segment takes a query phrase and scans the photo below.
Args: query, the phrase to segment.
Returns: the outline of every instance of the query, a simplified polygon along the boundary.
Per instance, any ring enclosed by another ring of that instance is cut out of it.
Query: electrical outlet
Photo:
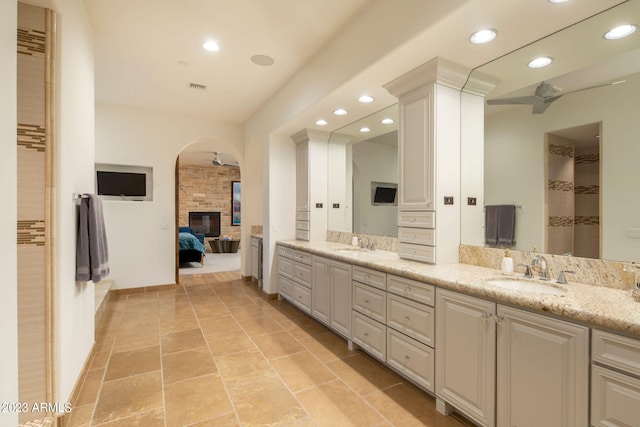
[[[476,206],[477,202],[477,198],[475,197],[468,197],[468,205],[471,206]]]
[[[453,205],[454,203],[454,198],[451,196],[445,196],[444,199],[444,204],[447,205]]]
[[[333,203],[333,208],[335,209],[340,208],[340,204],[338,203]]]
[[[317,208],[323,208],[323,203],[316,203],[315,206]]]

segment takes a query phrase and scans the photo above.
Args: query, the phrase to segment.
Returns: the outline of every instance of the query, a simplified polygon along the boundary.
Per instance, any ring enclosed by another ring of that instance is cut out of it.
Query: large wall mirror
[[[328,230],[382,236],[397,237],[397,202],[398,164],[397,105],[393,105],[332,132],[328,145]]]
[[[515,250],[531,250],[534,246],[542,252],[621,261],[640,261],[640,104],[640,30],[625,38],[609,40],[603,36],[610,29],[622,24],[640,24],[640,0],[630,0],[480,67],[472,72],[469,82],[474,85],[480,80],[496,87],[486,95],[484,129],[484,188],[462,188],[463,197],[476,197],[484,202],[473,211],[465,208],[466,215],[463,219],[461,243],[471,245],[486,246],[484,230],[463,226],[467,223],[484,224],[483,205],[516,205]],[[550,57],[553,61],[548,67],[534,69],[527,66],[528,61],[541,56]],[[463,135],[466,124],[463,117]]]

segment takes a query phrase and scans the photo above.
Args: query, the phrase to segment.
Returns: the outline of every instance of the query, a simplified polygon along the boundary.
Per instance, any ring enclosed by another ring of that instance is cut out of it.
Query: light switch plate
[[[454,200],[453,196],[445,196],[444,199],[444,204],[447,205],[452,205],[454,204]]]

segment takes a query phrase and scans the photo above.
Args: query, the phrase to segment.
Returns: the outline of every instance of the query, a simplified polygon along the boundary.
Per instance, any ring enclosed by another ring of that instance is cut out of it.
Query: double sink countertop
[[[565,285],[555,284],[555,278],[548,282],[544,282],[537,279],[526,279],[528,283],[540,283],[540,287],[549,286],[564,290],[559,293],[538,292],[533,285],[528,287],[534,290],[516,290],[490,284],[493,279],[522,279],[522,273],[518,272],[509,277],[502,275],[501,270],[464,264],[429,265],[399,258],[396,252],[377,250],[371,251],[358,249],[345,244],[330,242],[310,242],[290,240],[277,242],[281,245],[339,261],[361,266],[427,283],[466,294],[537,311],[546,314],[556,315],[567,319],[586,323],[593,327],[599,327],[622,333],[640,340],[640,302],[636,302],[632,296],[631,291],[571,282]]]

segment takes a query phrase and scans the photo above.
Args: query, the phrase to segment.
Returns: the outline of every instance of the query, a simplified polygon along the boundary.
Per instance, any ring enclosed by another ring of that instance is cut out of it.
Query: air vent
[[[204,85],[191,82],[190,84],[189,82],[189,87],[193,89],[201,90],[205,90],[206,88],[206,86]]]

